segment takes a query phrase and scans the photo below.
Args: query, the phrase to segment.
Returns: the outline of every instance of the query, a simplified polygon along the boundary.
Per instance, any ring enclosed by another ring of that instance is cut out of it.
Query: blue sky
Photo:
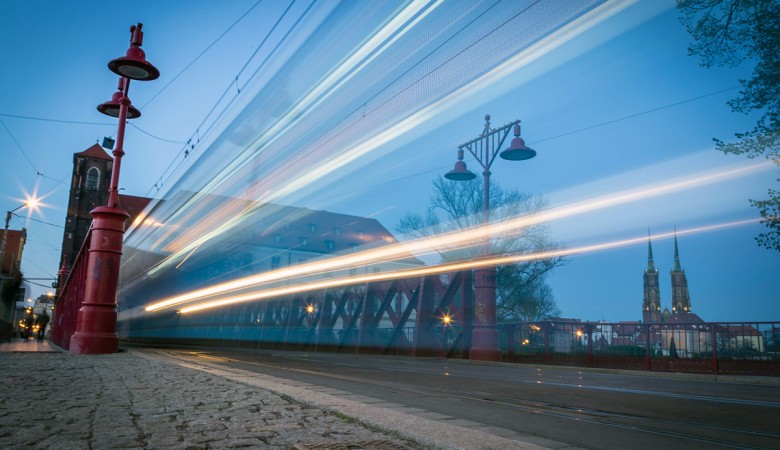
[[[429,106],[424,117],[348,164],[307,185],[276,184],[282,203],[373,217],[392,230],[406,211],[422,212],[427,205],[432,179],[452,168],[458,144],[480,135],[487,112],[496,126],[521,118],[525,142],[539,153],[533,160],[515,163],[499,160],[492,169],[494,180],[503,186],[546,196],[551,209],[631,190],[697,178],[706,180],[696,186],[550,222],[552,238],[571,248],[678,230],[682,264],[688,275],[693,310],[706,320],[779,320],[777,274],[780,270],[780,254],[756,247],[752,237],[763,229],[755,222],[704,232],[684,234],[685,230],[758,218],[746,199],[761,198],[777,178],[776,169],[714,151],[712,137],[729,140],[735,132],[749,129],[756,117],[732,113],[726,103],[748,69],[703,69],[687,52],[689,36],[679,23],[673,1],[618,3],[619,10],[568,38],[530,54],[512,68],[469,90],[462,88]],[[256,1],[205,2],[97,2],[12,1],[0,3],[0,14],[8,19],[1,32],[11,67],[0,74],[0,145],[4,162],[0,168],[0,212],[22,205],[25,192],[39,192],[48,207],[30,217],[59,226],[63,225],[72,156],[116,131],[116,122],[97,113],[95,106],[111,97],[117,82],[105,63],[125,53],[131,24],[144,22],[146,56],[163,73],[157,81],[132,83],[129,96],[144,115],[128,126],[120,185],[127,194],[162,197],[173,188],[197,188],[221,162],[242,156],[242,148],[272,116],[288,107],[371,33],[402,8],[396,3],[337,4],[333,2],[295,2],[264,45],[258,45],[290,3],[266,0],[250,10]],[[461,42],[491,30],[519,3],[503,2],[452,40],[430,25],[412,29],[343,86],[352,96],[338,90],[294,117],[276,135],[286,151],[258,162],[253,177],[264,178],[261,164],[282,168],[289,157],[318,168],[344,154],[344,146],[312,161],[305,151],[339,138],[351,144],[371,136],[338,121],[359,111],[360,103],[385,105],[373,110],[375,136],[408,105],[429,101],[428,92],[458,81],[466,70],[485,71],[490,58],[471,58],[404,93],[383,99],[378,87],[387,78],[446,62],[445,54],[459,55]],[[563,316],[592,320],[637,320],[641,317],[642,277],[647,255],[646,242],[631,246],[575,255],[548,278]],[[56,274],[62,229],[28,220],[29,240],[21,268],[29,278],[44,278]],[[473,2],[444,2],[423,20],[464,23],[488,6]],[[670,306],[671,239],[658,239],[653,242],[656,265],[661,273],[662,305]],[[490,45],[491,34],[481,49],[500,63],[515,56],[506,41]],[[553,2],[544,2],[527,33],[545,25],[545,14],[558,14]],[[271,50],[304,11],[307,16],[272,55]],[[429,53],[418,66],[398,55]],[[246,194],[254,184],[250,179],[231,188]],[[191,157],[184,161],[182,150],[188,139],[193,144]],[[529,38],[520,29],[502,39]],[[170,177],[166,168],[181,163],[180,170]],[[21,218],[13,218],[12,229],[26,224]],[[723,171],[743,171],[729,177],[718,177]],[[48,290],[34,285],[35,296]],[[187,166],[192,175],[178,179]]]

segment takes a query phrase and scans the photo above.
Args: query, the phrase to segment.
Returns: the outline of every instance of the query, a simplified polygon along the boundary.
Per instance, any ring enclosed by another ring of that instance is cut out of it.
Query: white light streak
[[[406,258],[413,254],[428,253],[442,247],[472,246],[482,242],[491,235],[516,232],[520,229],[528,226],[591,212],[623,204],[693,188],[751,174],[761,170],[766,170],[774,166],[771,161],[745,163],[721,170],[695,174],[666,182],[615,193],[562,206],[526,216],[513,218],[483,226],[386,246],[349,255],[330,258],[323,261],[302,264],[238,279],[182,294],[156,302],[146,307],[146,311],[154,311],[197,300],[206,297],[257,286],[280,280],[312,275],[335,270]]]
[[[758,222],[759,218],[725,223],[645,236],[588,245],[573,248],[519,255],[511,255],[477,260],[443,264],[416,269],[409,269],[383,273],[318,281],[298,284],[293,286],[269,289],[207,301],[191,306],[182,308],[178,311],[183,314],[297,293],[343,286],[438,274],[513,263],[593,252],[646,243],[648,239],[658,240],[667,239],[677,235],[685,235],[713,231]]]

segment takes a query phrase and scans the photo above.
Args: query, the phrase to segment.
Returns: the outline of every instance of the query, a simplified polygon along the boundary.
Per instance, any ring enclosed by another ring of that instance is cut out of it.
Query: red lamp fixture
[[[136,108],[130,104],[130,100],[125,96],[125,78],[119,78],[119,84],[116,92],[113,94],[112,99],[97,106],[97,110],[103,114],[112,117],[119,117],[121,102],[124,98],[128,104],[127,119],[134,119],[141,116],[141,112]]]
[[[125,56],[114,59],[108,63],[108,68],[113,72],[120,76],[135,80],[149,81],[158,78],[160,74],[159,70],[146,60],[144,51],[140,48],[143,40],[142,24],[138,22],[137,26],[131,26],[131,46],[127,51]]]

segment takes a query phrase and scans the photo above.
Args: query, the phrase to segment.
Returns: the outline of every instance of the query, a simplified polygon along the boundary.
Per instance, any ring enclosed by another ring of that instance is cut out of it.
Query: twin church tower
[[[644,271],[644,298],[642,306],[642,321],[646,323],[668,322],[672,316],[677,314],[692,313],[686,275],[680,264],[677,237],[674,237],[674,265],[671,271],[672,293],[672,308],[671,312],[665,307],[662,313],[661,308],[659,287],[658,270],[655,266],[653,258],[652,244],[648,238],[648,262],[647,267]]]

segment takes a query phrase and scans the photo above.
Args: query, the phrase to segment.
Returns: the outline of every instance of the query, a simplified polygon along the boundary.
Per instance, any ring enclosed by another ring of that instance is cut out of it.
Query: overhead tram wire
[[[640,112],[596,124],[579,129],[563,133],[529,143],[531,144],[535,144],[555,139],[577,133],[608,125],[654,112],[677,106],[698,100],[728,92],[734,90],[739,89],[739,87],[733,87],[724,89],[695,97]]]
[[[185,152],[185,158],[179,159],[179,156],[185,151],[193,150],[195,145],[191,143],[193,138],[197,138],[196,144],[200,142],[200,138],[206,136],[216,122],[224,113],[227,108],[240,93],[241,87],[237,87],[237,81],[243,72],[249,65],[258,52],[267,41],[293,6],[296,0],[292,0],[285,10],[277,20],[271,29],[264,37],[242,67],[217,100],[196,129],[196,131],[163,172],[156,183],[147,191],[147,198],[156,189],[158,192],[164,184],[165,185],[172,175],[184,162],[188,154]],[[278,48],[280,44],[284,42],[292,31],[308,13],[314,5],[315,0],[313,0],[292,26],[288,30],[279,42],[250,77],[252,79],[261,66],[262,68]],[[223,109],[214,119],[209,127],[201,134],[201,129],[206,123],[211,115],[222,102],[231,90],[234,84],[236,84],[237,92],[227,105]]]
[[[26,153],[13,134],[2,119],[0,119],[0,123],[6,131],[11,139],[16,145],[16,146],[26,159],[35,171],[36,173],[40,173],[40,172],[31,159],[27,153]]]
[[[5,117],[37,121],[70,124],[93,126],[116,126],[112,124],[97,122],[81,121],[71,120],[55,119],[22,115],[14,114],[0,113],[0,117]],[[184,141],[180,141],[163,138],[152,134],[142,129],[133,123],[128,121],[128,124],[145,134],[155,139],[165,142],[180,144],[184,143]],[[111,136],[112,136],[116,133],[114,132]]]
[[[133,123],[132,122],[128,122],[128,124],[142,133],[157,140],[170,143],[177,144],[184,144],[187,142],[185,141],[175,140],[163,138],[152,134],[142,129]]]
[[[112,124],[96,122],[79,121],[73,120],[55,119],[39,117],[21,115],[4,113],[0,113],[0,116],[5,117],[22,119],[29,120],[39,121],[60,123],[71,124],[88,125],[103,126],[111,126]]]
[[[210,49],[218,42],[264,0],[258,0],[255,4],[248,9],[199,54],[182,69],[166,84],[159,90],[148,100],[139,108],[142,109],[147,106],[153,101],[197,61]]]

